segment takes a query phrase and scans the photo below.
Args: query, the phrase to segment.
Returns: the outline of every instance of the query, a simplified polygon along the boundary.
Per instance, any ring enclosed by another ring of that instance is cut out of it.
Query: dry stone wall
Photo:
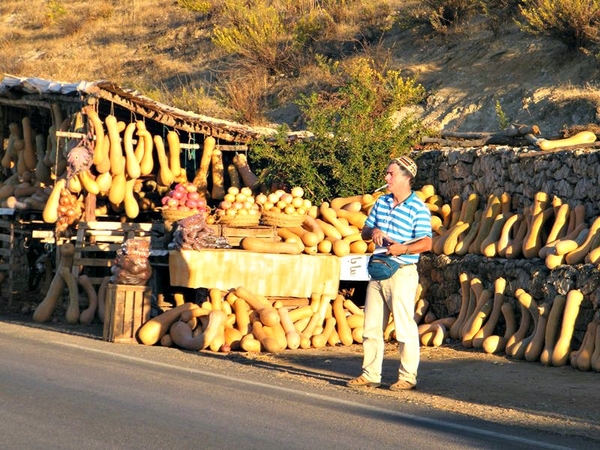
[[[512,210],[519,213],[532,204],[535,194],[541,191],[553,196],[557,196],[572,207],[578,204],[585,204],[587,224],[591,223],[600,213],[600,169],[598,151],[593,149],[570,150],[541,154],[530,149],[500,146],[489,146],[474,148],[444,148],[437,150],[426,150],[413,155],[419,168],[415,188],[431,183],[448,204],[454,195],[460,195],[464,201],[472,192],[478,194],[484,204],[490,194],[500,195],[505,192],[511,195]],[[548,269],[541,258],[521,259],[489,258],[479,255],[451,256],[430,254],[423,255],[419,267],[421,277],[431,308],[439,318],[458,313],[461,301],[459,275],[462,271],[480,279],[485,287],[493,290],[494,280],[503,276],[507,281],[506,295],[513,304],[519,317],[519,307],[514,295],[515,289],[522,288],[540,303],[547,302],[551,304],[557,294],[566,295],[570,289],[580,289],[585,296],[576,325],[575,340],[580,340],[600,301],[598,286],[600,282],[600,270],[593,264],[563,265],[552,270]]]

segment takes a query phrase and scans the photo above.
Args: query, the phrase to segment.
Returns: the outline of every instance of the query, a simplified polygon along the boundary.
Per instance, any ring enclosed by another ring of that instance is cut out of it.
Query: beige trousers
[[[389,320],[390,312],[393,316],[396,338],[399,343],[400,362],[398,379],[416,384],[417,373],[420,356],[420,345],[417,325],[414,319],[415,298],[419,280],[416,264],[400,268],[390,279],[378,281],[369,281],[367,288],[365,306],[365,316],[363,338],[363,376],[373,382],[380,382],[384,355],[384,343],[383,334]]]

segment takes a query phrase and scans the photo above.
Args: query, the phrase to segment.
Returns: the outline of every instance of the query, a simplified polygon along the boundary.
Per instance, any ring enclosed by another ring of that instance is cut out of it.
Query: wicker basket
[[[197,211],[185,211],[174,209],[163,209],[161,212],[162,216],[165,221],[175,222],[182,219],[195,215],[200,213]]]
[[[246,215],[224,216],[220,216],[218,223],[232,227],[249,227],[256,226],[259,224],[261,216],[260,214],[244,214]]]
[[[267,225],[270,225],[282,228],[290,227],[294,227],[301,226],[305,219],[305,215],[290,215],[283,213],[266,211],[262,211],[262,222]]]

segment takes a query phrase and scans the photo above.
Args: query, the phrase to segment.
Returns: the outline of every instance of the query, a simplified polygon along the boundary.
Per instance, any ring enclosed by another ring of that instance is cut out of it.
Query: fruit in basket
[[[194,213],[206,212],[206,203],[197,190],[197,187],[192,183],[187,182],[183,183],[177,183],[173,189],[166,195],[162,197],[161,202],[163,206],[163,210],[174,210],[196,212]]]
[[[256,202],[262,206],[263,210],[278,213],[283,213],[289,215],[304,215],[312,205],[310,200],[303,198],[304,190],[302,187],[297,186],[292,188],[289,193],[281,189],[272,192],[267,195],[263,194],[259,194],[256,199]]]
[[[238,188],[234,186],[228,188],[227,192],[215,211],[215,214],[220,217],[226,217],[231,218],[240,215],[259,215],[260,207],[256,200],[251,189],[247,187]]]

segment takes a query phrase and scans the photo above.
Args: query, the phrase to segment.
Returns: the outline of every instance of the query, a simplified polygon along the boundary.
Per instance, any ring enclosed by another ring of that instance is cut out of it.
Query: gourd
[[[133,144],[133,135],[136,130],[137,126],[135,122],[130,122],[127,126],[124,132],[123,137],[123,147],[125,154],[125,166],[127,174],[129,178],[135,179],[139,178],[141,174],[141,170],[140,165],[135,155]]]
[[[293,233],[297,235],[301,240],[305,246],[309,247],[316,246],[320,242],[319,237],[314,233],[300,226],[295,227],[289,227],[288,230]]]
[[[342,235],[338,229],[334,226],[330,224],[319,218],[316,218],[315,220],[317,224],[321,229],[323,232],[325,237],[331,237],[337,239],[341,239]]]
[[[98,297],[96,292],[91,282],[91,281],[87,275],[82,274],[78,276],[78,283],[82,286],[86,293],[88,300],[88,307],[82,311],[79,317],[79,322],[84,325],[88,325],[92,322],[95,315],[98,304]]]
[[[481,223],[476,237],[469,248],[469,253],[474,254],[480,254],[481,245],[483,241],[488,235],[494,222],[495,217],[500,213],[501,205],[499,198],[495,194],[490,194],[486,207],[481,218]]]
[[[585,240],[581,245],[574,250],[566,254],[565,259],[565,263],[572,265],[578,264],[583,262],[587,253],[589,253],[593,240],[595,239],[598,233],[600,233],[600,216],[598,216],[593,222],[590,226],[589,231]]]
[[[588,143],[592,143],[596,141],[596,133],[589,131],[581,131],[568,138],[563,139],[553,140],[540,139],[537,144],[541,150],[551,150],[557,148]]]
[[[154,160],[153,156],[154,144],[154,140],[150,132],[145,129],[145,125],[140,121],[136,122],[137,130],[137,134],[140,139],[143,139],[144,149],[142,158],[140,162],[140,168],[141,176],[145,176],[151,174],[154,169]]]
[[[455,340],[459,338],[459,333],[466,318],[467,314],[470,292],[469,294],[470,286],[469,277],[467,273],[463,272],[459,274],[459,280],[461,291],[461,303],[458,315],[455,321],[449,330],[450,338]]]
[[[504,294],[506,286],[506,280],[500,276],[494,283],[494,292],[492,309],[485,323],[473,337],[472,342],[472,347],[479,349],[483,347],[483,342],[487,337],[492,335],[501,314],[501,307],[505,300]]]
[[[144,323],[138,330],[137,337],[140,342],[145,345],[153,345],[160,341],[163,335],[167,333],[172,324],[177,321],[182,313],[198,307],[195,303],[187,302],[168,310]]]
[[[134,194],[134,187],[137,179],[130,179],[126,181],[125,186],[123,202],[124,204],[125,213],[128,218],[134,219],[138,216],[140,211],[138,202]]]
[[[563,315],[560,334],[553,351],[551,360],[553,366],[562,366],[566,364],[570,351],[571,339],[573,334],[575,322],[583,299],[583,294],[578,290],[572,290],[568,292],[566,299],[566,303]]]
[[[246,155],[241,153],[237,153],[233,158],[233,163],[237,169],[243,181],[244,185],[250,188],[254,191],[258,190],[259,185],[259,181],[257,176],[253,173],[248,163]]]
[[[326,317],[326,312],[328,307],[331,303],[333,299],[329,295],[323,294],[320,298],[319,309],[312,316],[308,324],[301,334],[301,340],[300,347],[304,349],[311,347],[311,339],[314,334],[317,327],[321,327]]]
[[[24,144],[24,148],[23,153],[24,163],[27,169],[31,171],[35,170],[37,163],[37,157],[34,142],[35,144],[35,140],[31,126],[31,121],[29,117],[23,117],[22,121],[22,129]]]
[[[245,250],[260,253],[289,254],[296,255],[301,253],[303,249],[300,246],[293,242],[268,242],[262,239],[249,236],[243,238],[240,242],[240,246]]]
[[[54,187],[48,198],[47,202],[42,215],[44,222],[49,223],[55,223],[58,219],[58,211],[59,203],[61,192],[66,186],[66,179],[60,177],[56,182]]]
[[[229,178],[230,186],[240,188],[242,187],[238,171],[234,164],[230,164],[227,166],[227,170]]]
[[[482,242],[480,249],[480,253],[484,256],[492,258],[492,257],[496,256],[496,246],[507,218],[504,214],[500,213],[495,218],[493,222],[492,226],[488,235]]]
[[[594,346],[596,338],[597,328],[598,328],[597,323],[598,322],[592,321],[588,324],[586,331],[583,341],[577,355],[576,362],[576,369],[583,371],[590,371],[592,367],[591,366],[591,360],[592,354],[594,350]]]
[[[423,298],[419,298],[415,304],[415,308],[413,318],[414,322],[418,324],[420,323],[427,310],[429,306],[429,302],[425,299]]]
[[[105,117],[105,122],[107,129],[110,142],[109,156],[110,162],[110,170],[113,176],[119,175],[124,173],[123,153],[117,121],[116,117],[113,115],[109,115]]]
[[[358,202],[363,203],[363,195],[361,194],[362,195],[357,195],[345,197],[337,197],[331,200],[330,207],[336,209],[340,209],[344,207],[344,206],[354,202]]]
[[[448,256],[454,253],[460,237],[463,233],[467,232],[471,225],[470,223],[464,222],[459,222],[445,234],[446,238],[442,241],[443,243],[441,253]]]
[[[534,330],[531,341],[528,344],[525,350],[524,357],[526,361],[531,362],[539,360],[539,359],[544,347],[544,341],[550,307],[547,303],[537,306],[537,323]]]
[[[46,144],[46,137],[42,134],[37,134],[35,139],[36,145],[37,161],[35,170],[36,178],[39,182],[47,184],[51,183],[51,172],[49,167],[44,163]]]
[[[73,262],[75,250],[75,245],[69,242],[66,242],[59,247],[60,261],[55,274],[43,300],[37,307],[33,314],[33,319],[35,322],[42,323],[50,319],[55,309],[62,292],[65,285],[64,279],[60,274],[60,270],[64,268],[70,272]]]
[[[209,348],[212,342],[220,335],[226,319],[226,314],[219,310],[212,310],[208,316],[208,324],[199,335],[193,337],[191,328],[186,322],[180,321],[175,321],[170,327],[169,332],[174,343],[180,347],[189,350],[193,350],[197,351]],[[167,314],[170,310],[157,317]],[[181,308],[182,306],[175,308]],[[224,336],[221,338],[224,340]]]
[[[292,323],[296,324],[297,322],[306,318],[310,318],[314,313],[313,309],[310,305],[306,305],[294,309],[288,312],[288,316],[289,316]]]
[[[89,120],[91,121],[93,132],[95,136],[94,150],[93,157],[93,164],[97,166],[97,165],[101,163],[105,156],[103,153],[104,138],[105,138],[103,126],[98,114],[93,108],[88,106],[84,108],[84,113],[88,115]]]
[[[264,350],[271,353],[277,353],[283,350],[279,345],[275,339],[268,336],[265,332],[263,328],[263,324],[259,320],[255,320],[252,324],[252,333],[259,342]]]
[[[555,217],[553,225],[548,235],[547,242],[549,243],[561,238],[567,233],[568,223],[567,219],[569,215],[570,209],[570,205],[565,203],[560,205],[555,211]]]
[[[279,323],[280,319],[279,315],[272,305],[265,300],[251,292],[242,286],[235,289],[235,293],[239,298],[244,299],[251,308],[258,312],[261,322],[267,326],[273,326]]]
[[[336,323],[336,319],[333,317],[329,317],[325,319],[325,324],[323,330],[320,334],[313,335],[311,339],[311,344],[313,348],[321,348],[325,347],[330,336],[333,331],[334,331]]]
[[[175,178],[175,181],[186,181],[181,178],[185,175],[185,171],[182,171],[181,164],[181,146],[179,138],[179,134],[175,131],[172,130],[167,133],[167,142],[169,150],[169,167],[171,171]]]
[[[174,181],[174,176],[169,167],[169,162],[162,137],[156,134],[153,139],[154,139],[154,148],[156,149],[157,157],[159,164],[159,169],[158,176],[159,184],[163,186],[170,186]]]
[[[546,366],[551,365],[552,361],[551,361],[558,333],[558,328],[561,317],[563,313],[566,302],[566,296],[562,295],[557,295],[554,299],[549,312],[546,327],[544,341],[544,347],[540,355],[540,362]]]
[[[473,338],[481,328],[484,322],[489,316],[491,312],[493,304],[491,291],[485,289],[480,296],[479,303],[485,299],[485,302],[478,307],[469,323],[469,327],[464,332],[461,343],[466,348],[471,348],[473,345]]]
[[[211,162],[212,154],[216,144],[215,138],[211,136],[207,136],[204,141],[203,150],[199,168],[192,182],[197,186],[197,190],[204,198],[208,198],[207,179],[208,173]]]
[[[102,157],[98,163],[94,163],[97,171],[99,174],[110,172],[111,167],[110,152],[111,143],[110,142],[110,138],[107,134],[100,144],[96,145],[94,153],[94,158],[97,152]]]
[[[288,309],[285,307],[280,307],[278,311],[280,318],[280,322],[285,332],[286,342],[286,347],[290,349],[297,349],[300,345],[300,335],[295,328],[293,323],[289,315]]]
[[[316,235],[318,243],[324,240],[325,234],[318,222],[317,223],[316,219],[308,215],[306,215],[303,222],[302,227]]]
[[[463,256],[468,253],[471,245],[477,236],[481,223],[482,210],[477,210],[475,213],[475,217],[467,233],[465,237],[457,242],[454,253],[459,256]]]
[[[368,216],[360,211],[348,211],[342,208],[342,209],[335,210],[337,218],[344,218],[348,221],[350,225],[357,227],[361,231],[368,217]]]
[[[521,317],[518,328],[513,335],[510,336],[507,341],[505,347],[505,351],[508,356],[514,356],[513,347],[521,342],[526,336],[530,326],[532,317],[527,308],[523,303],[519,302]]]
[[[540,249],[542,248],[542,229],[546,221],[550,219],[554,214],[554,209],[550,207],[539,213],[533,215],[531,225],[523,242],[522,252],[524,257],[529,259],[538,257]]]
[[[504,257],[506,254],[506,250],[511,238],[513,231],[519,227],[520,223],[523,219],[523,215],[520,213],[511,216],[506,219],[503,226],[497,241],[496,248],[496,252],[500,257]]]
[[[539,319],[537,310],[538,308],[538,303],[534,300],[530,294],[519,288],[515,292],[518,302],[525,308],[521,310],[524,315],[528,315],[530,322],[533,321],[533,331],[530,335],[526,336],[527,329],[522,336],[518,336],[513,345],[507,348],[507,354],[516,359],[523,359],[525,354],[525,350],[533,338],[538,325],[538,321]]]
[[[224,179],[224,167],[222,153],[221,151],[215,148],[212,153],[211,161],[212,175],[212,188],[211,195],[212,199],[217,200],[222,200],[225,194]]]
[[[250,333],[242,337],[240,341],[240,348],[246,352],[259,353],[261,350],[261,342],[256,339],[252,333]]]
[[[84,170],[86,171],[79,172],[78,176],[82,186],[89,194],[96,195],[100,194],[100,188],[98,184],[93,177],[89,170]]]
[[[528,232],[530,224],[531,213],[530,212],[530,208],[526,208],[523,212],[523,217],[520,221],[519,226],[513,238],[509,240],[507,247],[506,245],[505,257],[508,259],[514,259],[519,258],[522,254],[523,246],[523,242]]]
[[[350,346],[353,342],[352,331],[347,321],[346,317],[346,313],[344,309],[344,297],[340,294],[338,294],[333,301],[332,305],[333,311],[333,316],[336,320],[337,328],[337,332],[341,343],[345,346]]]
[[[127,184],[126,178],[124,172],[113,176],[112,183],[109,191],[108,198],[112,205],[120,205],[124,201]]]
[[[505,322],[505,331],[503,336],[497,335],[492,335],[485,338],[482,344],[482,347],[485,352],[490,354],[504,351],[509,338],[516,332],[517,326],[513,308],[510,303],[504,302],[501,307],[501,311]]]
[[[481,280],[477,277],[473,277],[470,281],[469,296],[467,312],[467,315],[461,328],[459,333],[459,337],[461,340],[468,328],[470,328],[472,320],[474,319],[478,310],[483,304],[483,301],[481,304],[479,301],[484,290]]]
[[[241,341],[244,335],[237,329],[227,326],[224,329],[224,335],[225,345],[229,346],[230,350],[239,350]]]
[[[320,214],[323,220],[334,226],[340,233],[342,238],[343,237],[357,233],[356,232],[355,228],[345,224],[337,217],[336,211],[328,206],[327,202],[323,202],[319,209]]]

